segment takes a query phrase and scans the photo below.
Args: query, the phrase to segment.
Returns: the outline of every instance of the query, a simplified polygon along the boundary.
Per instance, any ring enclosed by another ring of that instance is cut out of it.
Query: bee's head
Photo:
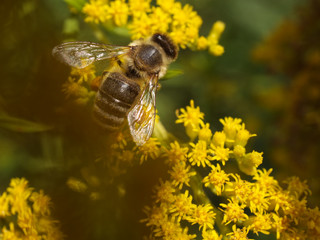
[[[164,34],[156,33],[151,37],[151,41],[155,42],[157,44],[162,48],[166,55],[166,57],[172,61],[174,61],[177,57],[178,53],[178,49],[176,45],[175,45],[170,37]]]

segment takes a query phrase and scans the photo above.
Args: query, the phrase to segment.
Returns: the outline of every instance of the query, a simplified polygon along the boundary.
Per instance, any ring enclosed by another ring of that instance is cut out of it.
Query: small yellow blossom
[[[81,83],[85,82],[89,82],[93,80],[96,77],[95,66],[94,64],[91,64],[84,68],[71,68],[70,76],[71,75],[75,80],[76,78],[77,83],[81,84]]]
[[[129,31],[130,29],[131,38],[133,39],[137,39],[144,38],[148,36],[152,35],[152,28],[151,24],[152,20],[147,13],[142,13],[142,14],[134,18],[133,18],[132,22],[128,25]]]
[[[206,125],[201,126],[200,131],[199,129],[198,136],[199,140],[202,140],[208,142],[206,143],[210,142],[212,135],[212,133],[210,129],[210,124],[208,123],[204,124]]]
[[[307,181],[302,181],[297,177],[293,176],[295,177],[291,177],[284,181],[288,186],[287,189],[290,193],[291,194],[295,195],[298,199],[299,198],[304,194],[305,195],[310,195],[311,193],[311,192],[307,184]]]
[[[232,227],[233,232],[227,233],[226,236],[228,236],[228,239],[237,240],[249,240],[247,236],[249,231],[249,229],[245,227],[241,228],[241,229],[236,227],[238,226],[234,225]]]
[[[247,153],[244,157],[240,158],[237,158],[237,161],[239,165],[240,170],[248,175],[254,175],[256,172],[258,166],[262,163],[263,159],[262,154],[264,153],[255,152],[257,151],[252,151],[251,153]]]
[[[237,132],[241,127],[240,122],[241,124],[242,120],[238,118],[225,117],[224,119],[220,119],[220,122],[224,125],[223,130],[227,137],[227,141],[231,141],[232,142],[235,140]]]
[[[87,184],[86,184],[82,181],[78,179],[73,177],[69,177],[66,183],[68,187],[74,191],[82,193],[86,191],[88,187]]]
[[[203,240],[222,240],[223,236],[218,234],[217,231],[213,230],[207,230],[202,232]]]
[[[184,194],[180,194],[176,196],[175,195],[174,202],[170,205],[170,209],[169,211],[174,214],[171,215],[174,217],[178,217],[178,221],[179,223],[181,219],[184,219],[191,214],[192,214],[192,210],[194,206],[194,205],[192,202],[192,197],[193,196],[189,195],[189,191],[185,191],[185,193]]]
[[[46,195],[44,193],[41,189],[38,194],[38,192],[33,192],[31,196],[30,195],[30,199],[33,203],[32,208],[33,206],[33,211],[42,215],[49,215],[50,213],[50,211],[51,199]]]
[[[239,205],[239,203],[230,199],[228,199],[228,203],[226,204],[222,203],[219,205],[225,209],[221,209],[221,210],[224,214],[222,223],[228,224],[231,222],[235,223],[240,222],[242,222],[248,219],[249,218],[247,214],[246,215],[244,211],[245,205],[243,204]]]
[[[212,141],[213,145],[223,147],[226,141],[226,134],[224,132],[220,131],[216,131],[213,136],[213,137]]]
[[[199,230],[203,229],[203,231],[206,231],[207,228],[213,229],[213,226],[216,214],[213,211],[213,207],[209,204],[205,204],[207,205],[194,205],[194,207],[192,213],[187,219],[192,225],[197,224],[199,225]]]
[[[165,221],[167,221],[167,213],[168,209],[166,207],[162,207],[165,205],[161,205],[159,206],[153,206],[152,208],[148,207],[146,207],[145,206],[144,211],[147,216],[147,218],[141,220],[141,222],[146,222],[146,226],[159,226]]]
[[[201,112],[199,106],[195,107],[194,105],[194,101],[192,99],[190,102],[190,106],[187,106],[186,109],[182,108],[180,110],[181,114],[178,113],[177,115],[178,119],[177,118],[176,123],[183,123],[185,127],[189,125],[190,125],[194,128],[198,127],[201,124],[203,124],[204,113]]]
[[[108,14],[108,6],[104,0],[90,0],[90,3],[86,3],[83,8],[82,11],[86,16],[85,19],[86,22],[92,22],[96,24],[105,22],[112,17]]]
[[[267,192],[271,195],[271,194],[275,194],[278,189],[279,191],[279,186],[278,181],[273,178],[275,177],[270,176],[271,173],[273,169],[269,169],[268,171],[265,169],[260,170],[260,168],[253,177],[254,180],[256,180],[258,185],[261,190]]]
[[[249,182],[241,179],[241,177],[237,174],[230,174],[230,176],[236,181],[231,181],[227,183],[227,187],[226,190],[228,192],[232,192],[234,197],[242,203],[246,203],[248,199],[252,184],[252,183]]]
[[[219,164],[216,165],[218,166],[211,165],[212,170],[211,171],[203,180],[202,182],[204,183],[205,187],[207,187],[210,185],[212,185],[217,195],[221,195],[221,193],[224,189],[224,187],[225,183],[229,181],[228,173],[227,175],[221,168]]]
[[[129,9],[131,13],[134,17],[138,17],[143,13],[148,12],[150,8],[150,4],[151,0],[129,0]]]
[[[121,26],[126,25],[128,17],[129,12],[129,8],[127,4],[124,0],[114,0],[116,1],[111,1],[107,11],[108,13],[111,17],[113,21],[116,26]]]
[[[219,146],[214,146],[212,143],[210,146],[210,151],[213,155],[214,156],[210,157],[210,160],[214,160],[221,161],[222,165],[225,165],[225,162],[229,160],[229,156],[232,152],[233,151],[228,148],[226,148]]]
[[[136,146],[133,150],[137,152],[137,154],[141,154],[140,160],[140,164],[141,164],[149,158],[154,159],[155,159],[159,156],[160,152],[160,148],[159,146],[160,144],[157,138],[150,138],[144,145],[140,146]]]
[[[208,42],[207,38],[203,37],[205,36],[201,36],[197,39],[196,48],[198,50],[203,50],[207,48],[208,46]]]
[[[160,185],[156,186],[155,189],[155,196],[156,202],[170,202],[170,203],[174,201],[174,197],[173,193],[176,191],[171,182],[167,181],[163,182],[164,181],[160,180]]]
[[[187,160],[187,156],[188,148],[186,147],[181,147],[179,143],[176,141],[170,143],[170,149],[164,148],[165,153],[164,154],[165,158],[166,156],[166,163],[170,163],[168,164],[173,165],[180,163],[180,162],[184,162]]]
[[[245,129],[245,125],[243,123],[241,127],[239,130],[238,130],[236,135],[234,145],[239,145],[245,147],[245,145],[246,145],[249,138],[257,135],[255,134],[250,134],[250,132],[249,131]]]
[[[173,185],[176,186],[178,186],[179,189],[182,189],[183,185],[190,186],[189,184],[190,178],[191,177],[197,174],[193,171],[190,171],[191,166],[187,166],[185,162],[180,162],[173,166],[169,173],[171,176]]]
[[[246,153],[246,149],[242,146],[240,145],[236,145],[236,147],[235,145],[233,149],[233,153],[235,157],[235,158],[240,159],[243,157],[244,157],[245,153]]]
[[[270,196],[270,200],[272,204],[273,206],[274,204],[274,210],[277,214],[279,210],[279,209],[283,209],[281,210],[286,211],[290,208],[291,208],[290,200],[290,196],[284,191],[282,190],[278,190],[274,195]]]
[[[215,56],[221,56],[224,52],[224,47],[220,45],[216,44],[217,45],[210,45],[209,47],[209,52]],[[210,42],[208,43],[210,44]]]
[[[207,156],[209,152],[209,149],[207,149],[207,145],[205,141],[201,141],[201,140],[197,142],[199,143],[193,144],[195,143],[190,143],[191,148],[192,148],[190,152],[188,153],[188,157],[189,161],[193,167],[195,165],[199,167],[200,166],[204,167],[209,164],[210,164],[210,162]]]
[[[260,189],[259,185],[254,185],[248,195],[248,205],[250,209],[251,212],[254,213],[258,212],[261,213],[267,210],[268,210],[269,204],[270,204],[269,199],[268,193]]]
[[[272,227],[271,215],[270,214],[266,214],[258,213],[254,216],[252,218],[251,216],[248,222],[245,224],[248,224],[248,228],[254,232],[255,234],[259,235],[259,232],[263,233],[268,235],[270,233],[269,231]]]
[[[168,30],[170,22],[171,24],[171,19],[169,15],[163,9],[159,7],[152,7],[152,10],[149,16],[151,20],[151,31],[154,33],[158,32],[162,33],[166,33]]]
[[[0,217],[5,217],[10,215],[9,208],[9,199],[7,193],[4,192],[0,197]]]

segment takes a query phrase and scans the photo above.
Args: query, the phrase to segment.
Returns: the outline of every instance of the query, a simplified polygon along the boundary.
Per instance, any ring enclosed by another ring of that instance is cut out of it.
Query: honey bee
[[[112,63],[111,68],[106,71],[102,74],[101,81],[98,88],[93,109],[93,115],[96,122],[106,130],[114,131],[119,129],[124,123],[126,118],[127,120],[132,138],[137,145],[143,145],[150,137],[153,132],[156,112],[155,101],[155,97],[158,86],[158,80],[164,76],[167,70],[168,65],[176,59],[178,54],[178,48],[167,35],[157,33],[148,38],[136,40],[131,43],[127,46],[118,46],[99,43],[87,42],[67,42],[55,47],[52,52],[54,57],[64,63],[76,68],[83,68],[97,61],[108,59]]]

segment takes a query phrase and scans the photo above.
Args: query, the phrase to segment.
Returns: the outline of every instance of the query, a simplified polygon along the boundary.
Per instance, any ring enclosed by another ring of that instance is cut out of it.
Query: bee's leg
[[[160,83],[158,83],[157,86],[157,90],[158,92],[161,88],[162,87]]]

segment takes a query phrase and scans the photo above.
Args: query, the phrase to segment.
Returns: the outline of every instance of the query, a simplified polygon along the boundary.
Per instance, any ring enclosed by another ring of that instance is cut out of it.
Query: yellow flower
[[[68,187],[74,191],[82,193],[86,191],[88,187],[84,182],[78,179],[73,177],[69,177],[66,183]]]
[[[152,33],[156,33],[158,32],[162,33],[166,33],[168,30],[171,19],[169,15],[163,9],[159,7],[152,7],[151,14],[150,12],[149,16],[151,20],[151,29]]]
[[[202,181],[204,183],[205,187],[207,187],[211,184],[214,188],[217,195],[221,195],[221,192],[224,191],[224,187],[225,183],[229,181],[228,173],[227,175],[221,168],[219,164],[216,165],[218,166],[211,165],[210,167],[212,168],[211,171]]]
[[[197,39],[196,44],[196,49],[199,50],[203,50],[207,49],[208,45],[208,41],[207,38],[203,37],[205,36],[201,36]]]
[[[192,225],[197,224],[199,225],[199,230],[203,229],[203,231],[206,231],[207,228],[213,229],[213,226],[216,214],[213,211],[213,207],[209,204],[205,204],[207,205],[195,205],[193,206],[193,210],[191,215],[187,217],[187,219]]]
[[[202,125],[199,131],[198,136],[199,140],[202,140],[207,142],[207,143],[211,140],[212,134],[211,130],[210,129],[210,124],[208,123],[204,124],[206,125]]]
[[[157,5],[159,5],[163,10],[167,12],[171,12],[174,8],[175,4],[175,0],[157,0]]]
[[[241,229],[236,227],[238,226],[234,225],[232,227],[233,232],[227,233],[226,236],[228,236],[228,239],[237,240],[249,240],[247,236],[247,235],[249,231],[249,229],[245,227],[244,227]]]
[[[267,210],[268,210],[269,204],[270,204],[269,199],[267,192],[266,192],[261,189],[260,189],[259,185],[254,185],[249,193],[248,200],[248,205],[252,213],[260,212],[261,213]]]
[[[129,0],[129,7],[131,15],[135,16],[133,17],[138,17],[144,13],[149,11],[150,9],[150,4],[151,0]]]
[[[222,235],[218,235],[217,231],[213,230],[205,230],[207,231],[203,231],[202,234],[203,240],[222,240],[223,236]]]
[[[190,186],[189,184],[190,178],[191,177],[197,174],[196,173],[196,172],[190,171],[191,166],[187,166],[185,162],[180,162],[173,166],[169,173],[171,176],[173,185],[176,186],[178,186],[179,189],[182,189],[183,185]]]
[[[224,52],[224,47],[220,45],[216,44],[217,45],[209,45],[209,52],[215,56],[221,56]]]
[[[226,134],[223,132],[216,131],[213,136],[212,143],[216,146],[218,146],[223,147],[226,141]]]
[[[35,192],[34,191],[30,197],[30,199],[33,203],[33,211],[42,215],[49,215],[50,213],[51,198],[44,194],[43,190],[40,190],[39,193]]]
[[[245,145],[246,145],[249,138],[257,135],[255,134],[250,134],[250,132],[249,131],[245,129],[245,125],[243,123],[241,127],[239,130],[238,130],[236,135],[234,145],[239,145],[245,147]]]
[[[232,192],[234,197],[242,203],[246,203],[248,199],[249,194],[252,186],[252,183],[248,182],[249,181],[242,180],[238,174],[230,174],[230,175],[235,181],[227,183],[226,191],[228,192]]]
[[[26,179],[22,178],[14,178],[12,179],[11,180],[10,185],[7,189],[7,191],[10,195],[11,210],[12,214],[17,214],[15,213],[21,214],[28,210],[27,200],[31,194],[33,189],[28,187],[28,182]]]
[[[177,115],[178,119],[177,118],[176,123],[183,123],[185,127],[190,125],[194,128],[198,127],[201,124],[203,124],[204,113],[201,112],[199,106],[195,107],[194,105],[194,101],[192,99],[190,102],[190,106],[187,106],[186,109],[181,108],[180,110],[181,114],[178,113]]]
[[[246,153],[246,149],[242,146],[240,145],[236,145],[236,147],[235,145],[233,149],[233,153],[235,157],[235,158],[239,159],[243,157],[244,157],[245,153]]]
[[[2,217],[2,218],[10,215],[9,208],[9,198],[6,192],[4,192],[0,197],[0,217]]]
[[[147,216],[147,218],[141,220],[141,222],[146,222],[146,226],[160,226],[163,222],[167,221],[167,213],[168,209],[162,205],[160,206],[153,206],[152,208],[148,207],[146,207],[145,206],[144,211]]]
[[[111,2],[110,1],[110,5],[108,9],[108,13],[111,17],[113,21],[116,26],[122,26],[127,24],[127,21],[129,12],[129,8],[127,4],[124,0],[116,0]]]
[[[252,151],[252,152],[247,154],[243,157],[239,158],[237,158],[237,161],[239,165],[240,170],[248,175],[254,175],[256,172],[258,166],[262,163],[263,159],[262,154],[264,153],[255,152],[257,151]]]
[[[298,177],[293,176],[284,181],[288,186],[287,189],[290,193],[291,194],[296,196],[298,200],[303,194],[306,195],[310,195],[311,193],[311,192],[307,184],[307,182],[306,180],[302,182]]]
[[[191,152],[188,153],[188,159],[192,166],[197,165],[198,167],[200,166],[205,167],[205,166],[210,164],[210,162],[208,159],[207,155],[209,151],[207,148],[207,145],[205,141],[198,141],[198,143],[194,144],[195,143],[190,143],[191,148],[192,146]]]
[[[284,191],[283,190],[279,190],[279,191],[275,193],[276,194],[270,196],[270,199],[273,206],[274,204],[274,210],[277,214],[279,210],[279,209],[283,209],[281,210],[286,211],[290,208],[291,208],[290,199],[289,195]]]
[[[130,29],[131,38],[135,40],[136,39],[144,38],[149,36],[152,35],[152,25],[151,27],[152,19],[146,13],[142,13],[142,14],[138,16],[133,18],[133,21],[128,25],[129,31]]]
[[[163,182],[164,181],[160,180],[160,185],[156,186],[155,189],[155,196],[156,202],[170,202],[170,203],[174,201],[174,197],[173,193],[176,191],[171,182],[167,181]]]
[[[18,231],[16,231],[13,223],[11,222],[10,221],[9,228],[8,230],[5,225],[4,227],[3,227],[0,234],[1,239],[6,240],[21,240],[23,239],[21,235]]]
[[[180,163],[181,162],[185,162],[187,158],[188,147],[181,147],[179,143],[176,141],[170,143],[170,149],[164,148],[164,155],[167,159],[166,158],[166,163],[170,163],[168,164],[173,165]]]
[[[225,117],[224,119],[220,119],[220,122],[224,125],[223,130],[227,137],[227,141],[229,141],[233,142],[235,139],[237,132],[241,127],[240,122],[241,124],[242,120],[238,118]]]
[[[86,22],[92,22],[96,24],[101,23],[99,22],[103,23],[107,21],[107,20],[111,18],[109,14],[108,13],[108,6],[104,0],[90,0],[90,3],[86,3],[83,8],[82,11],[86,16],[85,19]]]
[[[279,191],[279,186],[278,181],[273,178],[275,177],[270,176],[272,169],[269,169],[268,171],[265,169],[260,170],[260,168],[253,177],[254,180],[256,180],[258,185],[262,191],[266,191],[267,192],[271,195],[275,193],[278,189]]]
[[[228,224],[231,222],[237,223],[238,222],[242,222],[248,219],[249,218],[247,214],[246,215],[244,211],[245,205],[243,204],[239,205],[239,203],[230,199],[228,199],[228,203],[226,204],[222,203],[219,205],[225,209],[221,209],[221,210],[224,214],[222,223]]]
[[[80,68],[71,68],[71,70],[70,75],[74,78],[72,79],[76,79],[77,83],[81,84],[81,83],[85,82],[89,82],[93,80],[96,77],[95,66],[94,64],[91,64],[87,66],[87,67],[79,69]]]
[[[233,151],[228,148],[221,147],[219,146],[214,146],[212,143],[210,146],[210,151],[213,155],[214,156],[210,157],[210,160],[216,160],[221,161],[224,166],[225,164],[225,162],[229,160],[229,156],[232,152]]]
[[[140,146],[137,146],[133,149],[139,154],[141,154],[140,160],[140,164],[141,164],[149,158],[154,159],[155,159],[159,156],[160,152],[160,148],[159,146],[160,144],[157,138],[150,138],[144,145]]]
[[[248,227],[251,230],[256,234],[258,235],[259,231],[260,232],[267,235],[271,232],[268,231],[272,228],[271,216],[272,215],[268,214],[257,213],[255,216],[251,217],[247,224],[249,224]]]
[[[172,214],[173,217],[178,217],[177,221],[180,222],[181,219],[184,219],[192,213],[192,210],[194,205],[192,202],[192,197],[193,196],[189,195],[189,191],[185,191],[185,193],[184,194],[180,194],[176,196],[175,195],[174,201],[170,206],[170,210],[169,210]]]

